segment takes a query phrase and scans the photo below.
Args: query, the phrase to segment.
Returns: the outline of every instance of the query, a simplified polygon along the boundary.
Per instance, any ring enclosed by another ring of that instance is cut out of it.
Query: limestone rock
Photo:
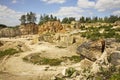
[[[0,37],[14,37],[20,35],[20,30],[17,28],[4,28],[0,30]]]
[[[51,21],[44,23],[44,24],[39,26],[39,31],[38,29],[39,33],[40,34],[46,32],[54,33],[58,32],[63,29],[63,28],[60,22],[58,21]]]
[[[33,34],[37,34],[38,32],[38,28],[37,24],[29,23],[30,24],[20,25],[19,29],[21,33],[21,35]]]
[[[77,49],[77,53],[86,58],[90,60],[94,61],[98,58],[100,57],[101,53],[101,45],[100,44],[93,41],[88,41],[90,42],[85,42],[78,47]]]

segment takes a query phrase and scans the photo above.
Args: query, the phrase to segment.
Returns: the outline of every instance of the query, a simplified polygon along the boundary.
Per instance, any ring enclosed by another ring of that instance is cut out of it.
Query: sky
[[[65,17],[76,17],[74,18],[78,19],[82,16],[89,17],[94,17],[96,16],[101,17],[113,15],[117,15],[120,16],[120,0],[0,0],[0,24],[4,24],[9,26],[13,26],[21,24],[20,23],[19,18],[20,20],[21,15],[26,14],[28,12],[33,11],[31,12],[36,13],[37,19],[37,23],[39,20],[40,15],[46,14],[50,15],[51,14],[55,16],[56,16],[61,19]]]

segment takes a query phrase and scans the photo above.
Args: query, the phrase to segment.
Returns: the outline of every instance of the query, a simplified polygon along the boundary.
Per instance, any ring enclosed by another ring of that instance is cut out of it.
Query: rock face
[[[14,37],[20,35],[20,30],[17,28],[4,28],[0,30],[0,37]]]
[[[29,24],[21,25],[20,25],[19,29],[21,33],[21,35],[33,34],[37,34],[38,32],[38,26],[36,24],[30,23]]]
[[[35,34],[39,33],[38,32],[38,26],[36,24],[30,23],[29,24],[21,25],[20,26],[20,27],[6,28],[4,28],[0,29],[0,37],[13,37],[21,35]]]
[[[54,33],[58,32],[63,29],[63,28],[60,22],[58,21],[50,21],[43,24],[44,25],[39,26],[39,34],[44,33],[42,32],[47,32]]]

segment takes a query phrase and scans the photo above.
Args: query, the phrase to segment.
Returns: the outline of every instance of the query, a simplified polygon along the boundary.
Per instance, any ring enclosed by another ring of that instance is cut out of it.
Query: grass
[[[52,59],[39,56],[41,55],[39,54],[34,54],[36,55],[32,55],[30,58],[30,60],[27,56],[22,59],[27,62],[28,62],[39,65],[44,65],[57,66],[61,64],[61,62],[66,62],[64,61],[70,60],[72,62],[76,63],[81,61],[80,57],[78,56],[67,57],[57,58]]]
[[[74,62],[75,63],[77,63],[81,61],[81,60],[80,56],[73,55],[75,56],[67,57],[61,57],[65,60],[67,60],[67,59]]]
[[[19,52],[15,49],[9,48],[11,49],[3,50],[5,51],[0,51],[0,58],[7,55],[14,55],[14,54]]]
[[[72,75],[76,70],[74,68],[70,67],[67,69],[66,68],[66,73],[65,73],[67,77],[71,77]]]
[[[39,56],[39,55],[36,55],[32,56],[30,60],[26,57],[23,58],[24,61],[34,63],[32,64],[45,65],[55,66],[60,65],[60,64],[62,61],[62,60],[55,58],[57,59],[53,59],[42,57]]]

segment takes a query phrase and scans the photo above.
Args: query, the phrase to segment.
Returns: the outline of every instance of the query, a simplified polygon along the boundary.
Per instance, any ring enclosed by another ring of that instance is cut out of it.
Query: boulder
[[[101,56],[101,47],[103,46],[99,45],[101,44],[93,41],[88,41],[90,42],[85,42],[80,45],[77,49],[77,54],[79,54],[84,57],[92,61],[94,61]]]
[[[120,51],[116,51],[112,52],[112,54],[110,56],[110,60],[111,64],[116,65],[120,65]]]

